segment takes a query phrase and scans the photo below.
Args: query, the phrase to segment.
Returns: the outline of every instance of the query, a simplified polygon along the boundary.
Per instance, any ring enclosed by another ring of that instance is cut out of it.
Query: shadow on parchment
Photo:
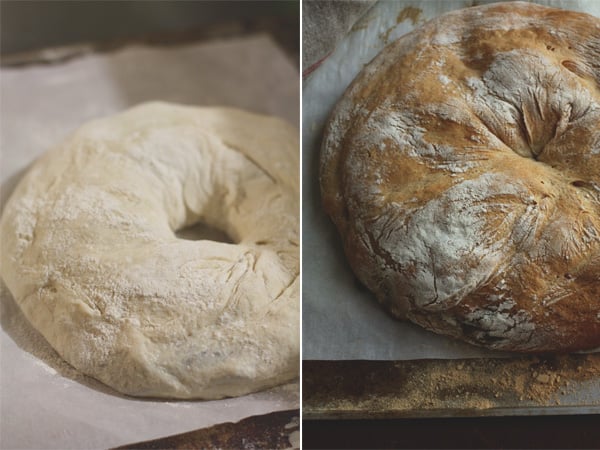
[[[22,169],[14,174],[10,176],[4,181],[0,187],[0,217],[8,200],[10,196],[16,187],[18,183],[33,163],[30,163],[26,168]]]
[[[60,375],[103,393],[118,396],[124,398],[130,398],[83,374],[65,362],[40,333],[33,328],[16,303],[4,282],[0,279],[0,326],[19,348],[32,355],[40,360]],[[0,186],[0,215],[13,192],[24,175],[34,163],[32,161],[27,167],[12,175]]]
[[[0,279],[0,326],[19,348],[36,358],[55,371],[58,375],[101,393],[129,400],[149,402],[167,402],[171,403],[204,402],[204,400],[197,399],[148,398],[127,396],[115,390],[95,379],[85,375],[67,363],[50,345],[42,335],[31,325],[18,306],[3,282]],[[262,399],[270,399],[274,398],[292,404],[298,403],[299,387],[297,380],[249,395],[257,395]],[[209,400],[208,402],[217,402],[220,400]]]

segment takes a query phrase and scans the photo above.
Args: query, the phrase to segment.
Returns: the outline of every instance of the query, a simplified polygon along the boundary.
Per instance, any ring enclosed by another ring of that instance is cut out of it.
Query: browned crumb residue
[[[398,15],[396,20],[396,24],[399,24],[407,19],[411,21],[412,25],[416,25],[419,21],[422,11],[420,8],[410,6],[406,6],[408,7],[403,8]]]
[[[359,415],[365,412],[372,416],[408,415],[428,410],[476,410],[494,408],[512,408],[550,406],[560,405],[562,400],[572,405],[573,399],[565,400],[569,394],[579,394],[578,387],[584,382],[600,379],[600,354],[562,356],[486,359],[401,361],[393,362],[377,361],[339,361],[333,362],[311,361],[304,366],[303,405],[307,414],[331,413],[341,415]],[[589,405],[597,402],[597,398],[580,400]]]
[[[351,32],[355,32],[360,30],[367,29],[371,21],[372,22],[375,18],[375,16],[370,16],[366,18],[362,18],[355,23],[352,27],[350,31]]]
[[[378,36],[386,45],[389,41],[389,37],[391,33],[395,28],[398,25],[406,20],[410,20],[413,25],[418,25],[422,11],[422,10],[418,8],[410,6],[407,6],[400,11],[396,19],[395,25],[389,28]]]
[[[597,356],[589,355],[585,356],[581,355],[577,357],[530,358],[511,360],[495,360],[491,365],[494,371],[481,373],[480,360],[475,360],[463,362],[462,370],[457,366],[456,370],[448,370],[444,377],[450,387],[473,386],[488,386],[487,391],[492,393],[494,399],[523,402],[541,406],[560,405],[561,396],[574,393],[574,384],[600,378],[600,360]],[[488,407],[488,400],[492,400],[492,406],[504,406],[503,401],[495,402],[488,397],[485,402],[475,407]]]

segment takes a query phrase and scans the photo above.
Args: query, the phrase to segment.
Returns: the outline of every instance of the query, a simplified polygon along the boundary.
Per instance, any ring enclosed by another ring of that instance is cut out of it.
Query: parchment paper
[[[409,323],[401,322],[387,314],[379,305],[374,296],[358,284],[346,262],[337,232],[322,210],[318,184],[318,157],[324,124],[331,110],[346,88],[358,73],[384,46],[428,20],[449,11],[492,1],[412,1],[380,0],[353,28],[332,54],[303,84],[303,125],[302,129],[303,193],[303,359],[337,360],[342,359],[400,360],[434,358],[458,358],[508,356],[504,353],[487,351],[433,334]],[[565,1],[538,1],[537,3],[590,13],[600,17],[600,3],[595,0]]]
[[[297,125],[299,117],[299,72],[268,36],[257,36],[176,47],[130,47],[113,53],[88,55],[64,63],[1,69],[0,169],[2,206],[27,166],[39,155],[53,146],[86,120],[116,112],[143,101],[160,100],[196,105],[227,105],[282,117]],[[0,340],[0,447],[4,449],[61,449],[106,448],[192,430],[227,421],[237,421],[248,416],[299,407],[298,382],[245,397],[215,401],[157,401],[125,398],[98,382],[82,376],[64,362],[27,322],[3,285],[0,294],[1,319]]]

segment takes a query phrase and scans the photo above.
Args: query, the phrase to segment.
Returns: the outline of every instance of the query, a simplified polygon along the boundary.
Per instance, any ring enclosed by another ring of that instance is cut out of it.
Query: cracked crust
[[[341,234],[348,260],[356,275],[396,317],[406,318],[430,330],[495,349],[532,352],[590,349],[600,346],[600,20],[591,16],[516,1],[465,9],[441,16],[386,47],[357,77],[338,104],[326,128],[322,150],[320,180],[324,207]]]

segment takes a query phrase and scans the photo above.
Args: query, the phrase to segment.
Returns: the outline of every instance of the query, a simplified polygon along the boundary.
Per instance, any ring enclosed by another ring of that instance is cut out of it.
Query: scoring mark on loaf
[[[466,92],[465,99],[488,130],[514,151],[523,156],[537,158],[547,144],[564,133],[567,127],[573,122],[589,113],[592,109],[597,110],[599,105],[590,98],[578,80],[574,79],[544,55],[535,54],[527,50],[513,50],[498,53],[488,69],[481,78],[469,77],[465,81],[471,92]]]
[[[460,182],[421,207],[409,209],[404,205],[389,204],[386,212],[369,225],[380,248],[403,270],[397,273],[398,282],[407,287],[408,294],[414,299],[417,306],[430,310],[446,309],[458,303],[462,298],[488,279],[505,258],[505,245],[514,246],[519,239],[523,239],[526,233],[505,233],[505,229],[509,229],[517,224],[519,229],[527,230],[535,220],[535,214],[523,214],[522,199],[527,196],[525,187],[515,183],[502,174],[486,173],[474,179]],[[489,223],[485,216],[494,212],[503,217],[501,223]]]
[[[428,131],[422,126],[422,120],[417,113],[413,114],[405,111],[401,113],[395,111],[391,105],[383,104],[381,108],[374,111],[365,122],[365,133],[357,137],[357,143],[368,148],[374,148],[382,152],[386,152],[386,141],[393,142],[397,149],[420,163],[425,163],[431,167],[451,172],[453,174],[461,174],[478,166],[479,162],[486,160],[486,155],[480,151],[473,152],[463,155],[459,154],[451,144],[447,143],[429,142],[427,135]],[[453,106],[441,104],[432,106],[428,113],[435,111],[437,115],[462,123],[468,119],[452,112]],[[358,175],[365,170],[360,162],[353,160],[353,164],[347,167]],[[481,144],[477,136],[471,136],[472,143]],[[479,145],[470,147],[474,150],[479,150],[485,148]],[[382,169],[374,167],[374,172]]]

